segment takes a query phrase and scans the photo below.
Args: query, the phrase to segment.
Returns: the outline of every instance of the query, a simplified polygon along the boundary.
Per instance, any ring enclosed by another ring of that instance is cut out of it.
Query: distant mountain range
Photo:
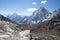
[[[23,17],[19,15],[18,15],[15,13],[11,15],[8,15],[7,18],[9,18],[11,20],[21,24],[29,24],[30,25],[39,23],[43,22],[47,20],[49,20],[54,17],[52,16],[55,15],[57,10],[56,10],[53,12],[52,13],[48,11],[45,7],[41,6],[36,12],[35,10],[31,16],[27,16]],[[59,10],[58,9],[58,11],[59,11]]]
[[[20,21],[24,18],[20,16],[15,13],[11,14],[13,15],[9,15],[6,17],[18,23],[20,23]]]
[[[4,16],[0,14],[0,21],[5,21],[9,22],[16,23],[15,21],[8,19],[10,18],[4,17]]]
[[[49,30],[54,28],[56,26],[58,25],[56,24],[60,25],[60,7],[59,9],[54,11],[51,13],[45,9],[46,8],[41,6],[40,9],[39,9],[36,11],[30,16],[28,16],[22,17],[16,14],[10,15],[12,16],[5,17],[2,15],[0,15],[0,21],[6,21],[14,23],[18,22],[16,23],[22,23],[22,25],[26,25],[29,26],[26,24],[35,24],[32,26],[35,26],[43,24],[42,27],[43,25],[47,26],[43,23],[46,22],[48,26],[48,24],[49,24],[48,28],[49,26]],[[47,23],[48,21],[49,23]]]
[[[28,16],[22,17],[16,14],[11,14],[13,15],[8,16],[8,18],[16,22],[24,24],[31,24],[29,25],[34,24],[41,22],[42,22],[51,18],[52,13],[49,12],[45,7],[41,6],[37,11],[33,12],[34,13],[30,16]]]

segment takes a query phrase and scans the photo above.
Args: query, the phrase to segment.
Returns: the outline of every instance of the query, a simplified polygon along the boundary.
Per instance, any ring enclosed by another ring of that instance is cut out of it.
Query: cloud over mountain
[[[37,10],[37,8],[28,8],[27,11],[29,12],[33,12]]]
[[[46,4],[47,0],[44,0],[40,2],[43,4]]]

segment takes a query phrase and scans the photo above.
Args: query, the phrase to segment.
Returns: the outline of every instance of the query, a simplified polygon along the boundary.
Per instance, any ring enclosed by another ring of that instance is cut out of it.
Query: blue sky
[[[44,5],[48,11],[49,10],[51,12],[56,9],[60,8],[60,0],[0,0],[0,14],[4,15],[5,16],[15,13],[19,14],[17,15],[27,16],[31,15],[33,11],[37,10],[41,5],[41,4],[45,4]],[[47,1],[45,3],[41,2],[43,1]]]

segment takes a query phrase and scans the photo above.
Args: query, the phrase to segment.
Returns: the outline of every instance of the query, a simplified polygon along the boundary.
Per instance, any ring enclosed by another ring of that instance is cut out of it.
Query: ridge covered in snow
[[[27,18],[24,18],[27,20],[23,20],[24,22],[22,23],[31,24],[35,24],[46,20],[51,18],[51,14],[45,7],[41,6],[37,11],[33,12],[33,14]]]

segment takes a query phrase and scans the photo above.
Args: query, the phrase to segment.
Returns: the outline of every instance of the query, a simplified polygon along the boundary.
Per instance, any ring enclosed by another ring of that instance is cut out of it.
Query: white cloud
[[[36,8],[28,8],[27,11],[29,12],[33,12],[37,10]]]
[[[46,4],[47,0],[43,0],[45,1],[41,1],[42,4]]]
[[[34,5],[38,4],[36,2],[32,2],[33,6]]]

